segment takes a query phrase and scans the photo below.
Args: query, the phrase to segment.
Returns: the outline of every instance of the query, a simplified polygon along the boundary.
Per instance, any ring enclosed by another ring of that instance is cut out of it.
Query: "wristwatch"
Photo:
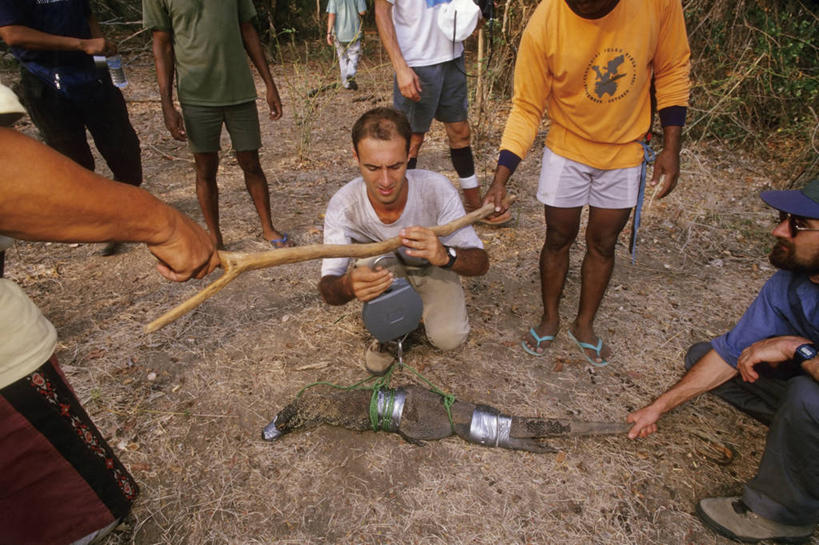
[[[446,264],[440,266],[440,268],[445,269],[450,269],[454,264],[457,258],[457,253],[456,248],[448,246],[443,246],[449,258]]]
[[[805,361],[810,360],[817,357],[817,350],[814,344],[810,343],[806,343],[801,345],[796,349],[794,354],[793,361],[801,365]]]

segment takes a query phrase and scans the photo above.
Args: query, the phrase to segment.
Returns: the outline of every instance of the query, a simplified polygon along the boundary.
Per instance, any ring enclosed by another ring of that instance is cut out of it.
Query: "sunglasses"
[[[792,215],[790,213],[779,211],[779,224],[787,220],[791,238],[796,237],[801,231],[819,231],[819,228],[811,228],[805,226],[806,220],[804,217]]]

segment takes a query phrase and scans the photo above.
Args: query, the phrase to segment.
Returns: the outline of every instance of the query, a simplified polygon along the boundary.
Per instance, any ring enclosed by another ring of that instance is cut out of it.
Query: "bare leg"
[[[218,249],[223,249],[223,241],[219,226],[218,188],[216,180],[219,161],[217,152],[210,153],[194,153],[196,177],[196,191],[198,200],[211,238]]]
[[[582,207],[566,208],[560,208],[545,206],[544,211],[547,225],[546,236],[540,255],[540,273],[543,313],[540,324],[534,328],[539,337],[556,334],[559,327],[559,305],[569,264],[569,250],[576,237],[578,232]],[[522,338],[531,349],[541,352],[550,345],[552,341],[544,341],[538,348],[528,331]]]
[[[578,340],[594,345],[599,341],[593,329],[593,322],[608,285],[614,265],[615,255],[615,245],[619,234],[627,223],[631,209],[607,209],[590,207],[586,238],[587,248],[581,271],[582,282],[578,313],[571,329],[572,333]],[[601,352],[601,358],[597,358],[593,350],[586,349],[587,354],[599,362],[607,358],[610,353],[608,347],[604,346]]]
[[[417,159],[420,149],[424,141],[425,133],[412,133],[410,138],[409,155],[410,159]]]
[[[267,180],[261,167],[257,150],[250,151],[236,151],[237,160],[244,173],[246,187],[252,199],[262,225],[264,239],[269,241],[283,238],[282,234],[275,229],[271,220],[270,198]]]

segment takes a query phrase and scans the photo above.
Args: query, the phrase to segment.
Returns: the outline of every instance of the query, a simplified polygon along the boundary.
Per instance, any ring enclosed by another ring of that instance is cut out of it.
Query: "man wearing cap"
[[[97,148],[111,170],[115,180],[137,186],[143,182],[139,140],[130,122],[123,95],[113,84],[107,70],[96,68],[92,55],[114,55],[117,51],[116,45],[105,38],[87,0],[0,0],[0,35],[22,67],[20,89],[29,114],[47,144],[89,170],[94,170],[95,162],[87,142],[86,129],[90,132]],[[111,255],[118,250],[118,244],[110,243],[103,250],[103,255]]]
[[[764,454],[756,477],[746,484],[741,497],[705,498],[698,503],[697,512],[704,523],[723,535],[746,542],[755,542],[768,539],[799,543],[808,541],[819,519],[819,360],[816,353],[819,342],[819,179],[815,179],[801,191],[765,191],[760,197],[779,212],[779,222],[772,234],[778,239],[769,256],[771,263],[779,269],[768,281],[733,329],[708,343],[697,343],[688,350],[685,363],[687,371],[680,381],[650,404],[628,415],[628,421],[634,424],[629,433],[630,438],[645,437],[656,431],[660,416],[701,393],[710,391],[770,427]]]
[[[390,58],[395,72],[393,95],[393,106],[406,114],[410,121],[412,132],[410,144],[408,169],[415,168],[420,148],[434,118],[444,124],[450,148],[451,160],[459,178],[459,185],[463,191],[465,208],[469,211],[481,207],[479,182],[475,174],[474,158],[471,147],[471,132],[468,120],[467,84],[462,42],[471,31],[459,36],[455,27],[455,40],[448,31],[445,35],[437,23],[442,10],[450,0],[375,0],[375,16],[380,39]],[[506,223],[512,216],[506,215],[488,223]],[[472,10],[480,10],[470,2]]]

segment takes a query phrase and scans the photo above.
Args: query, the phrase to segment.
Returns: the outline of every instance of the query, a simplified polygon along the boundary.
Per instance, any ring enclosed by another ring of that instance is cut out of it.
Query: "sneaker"
[[[370,373],[377,376],[384,375],[396,360],[394,356],[385,344],[381,343],[374,339],[367,348],[365,352],[365,369]]]
[[[740,497],[719,497],[717,498],[705,498],[697,504],[696,512],[705,525],[722,535],[741,542],[754,543],[764,540],[771,540],[781,543],[797,544],[809,541],[814,529],[814,525],[797,526],[783,524],[763,517],[753,512],[742,501]]]

